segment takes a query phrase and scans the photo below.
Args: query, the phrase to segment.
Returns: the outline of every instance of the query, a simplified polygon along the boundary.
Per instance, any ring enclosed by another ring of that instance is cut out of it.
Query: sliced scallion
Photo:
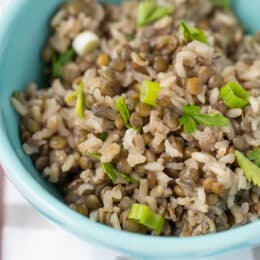
[[[117,175],[121,177],[123,179],[128,183],[138,184],[140,182],[129,175],[126,174],[118,171],[116,170]]]
[[[105,163],[101,163],[103,170],[111,180],[114,184],[115,183],[117,176],[121,177],[122,179],[126,181],[126,183],[130,183],[137,184],[139,183],[139,181],[128,175],[124,173],[118,171],[115,166],[112,162],[109,162]],[[101,155],[97,153],[87,153],[88,156],[98,161],[100,161]]]
[[[86,97],[83,90],[83,83],[80,83],[78,89],[67,96],[65,100],[67,104],[71,104],[76,98],[75,112],[80,118],[84,118],[85,117],[84,110],[85,112],[86,101]]]
[[[77,91],[77,98],[75,110],[76,114],[81,118],[84,118],[85,117],[84,110],[85,112],[85,107],[86,97],[83,90],[83,84],[81,83]]]
[[[249,104],[249,95],[248,93],[239,83],[235,82],[229,82],[224,86],[222,87],[220,91],[220,95],[225,104],[230,108],[242,108]]]
[[[148,206],[136,203],[132,205],[129,213],[128,218],[134,221],[139,224],[141,224],[155,231],[155,232],[158,236],[160,234],[165,222],[164,218],[157,214],[152,211]]]
[[[116,108],[119,112],[121,116],[126,127],[127,128],[132,128],[132,127],[129,121],[130,119],[130,113],[127,106],[124,98],[123,97],[119,97],[116,101]]]
[[[88,151],[87,156],[91,157],[91,158],[99,161],[101,156],[100,154],[96,153],[89,152]]]
[[[102,167],[104,171],[107,175],[112,181],[114,184],[116,180],[116,172],[114,167],[112,163],[102,163]]]
[[[152,105],[150,106],[154,106],[156,105],[156,101],[158,97],[158,94],[161,88],[159,84],[159,83],[148,80],[144,80],[141,86],[140,97],[140,101],[145,104]]]

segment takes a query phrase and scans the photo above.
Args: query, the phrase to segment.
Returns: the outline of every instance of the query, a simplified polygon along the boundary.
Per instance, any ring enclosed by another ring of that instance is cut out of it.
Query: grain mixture
[[[214,4],[207,0],[163,0],[156,3],[151,0],[145,2],[127,1],[117,6],[97,3],[91,0],[81,0],[63,4],[51,21],[52,33],[43,51],[43,59],[46,64],[45,74],[49,82],[48,88],[38,88],[33,82],[26,91],[13,93],[12,102],[21,117],[21,138],[24,150],[31,157],[36,167],[49,182],[55,183],[70,207],[93,220],[127,231],[168,236],[191,236],[225,230],[257,220],[260,213],[259,165],[260,129],[260,36],[247,36],[230,10]],[[156,231],[156,224],[129,217],[132,204],[148,206],[151,214],[162,222]],[[138,18],[143,10],[148,13]],[[148,5],[142,10],[141,4]]]

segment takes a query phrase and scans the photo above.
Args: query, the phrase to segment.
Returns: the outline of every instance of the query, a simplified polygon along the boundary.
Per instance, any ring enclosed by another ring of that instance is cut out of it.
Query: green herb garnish
[[[101,163],[102,167],[104,171],[111,180],[114,184],[115,182],[117,177],[116,175],[116,171],[114,165],[111,163]]]
[[[86,101],[86,97],[83,90],[83,83],[81,82],[77,90],[72,93],[66,97],[66,101],[69,105],[70,104],[76,99],[75,112],[80,118],[84,118],[85,117],[84,110],[85,112]]]
[[[227,126],[229,122],[227,118],[220,114],[204,114],[200,113],[200,109],[199,106],[193,105],[185,105],[183,108],[183,114],[179,120],[180,124],[184,127],[184,131],[188,133],[192,133],[196,131],[197,127],[197,123],[198,124],[205,126]]]
[[[138,5],[137,18],[137,23],[138,27],[140,27],[154,22],[160,19],[165,16],[169,15],[173,12],[173,8],[172,6],[168,6],[166,7],[157,5],[155,0],[147,0],[140,2],[140,4]]]
[[[238,164],[240,167],[244,172],[245,176],[249,182],[251,182],[259,187],[260,187],[260,168],[243,155],[241,152],[237,151],[235,151],[236,161],[237,159]]]
[[[190,25],[183,21],[181,21],[180,24],[181,31],[183,35],[184,39],[184,40],[186,43],[190,40],[194,40],[199,41],[203,43],[208,44],[208,39],[204,31]]]
[[[148,206],[136,203],[132,205],[128,216],[129,219],[134,221],[139,224],[141,224],[155,231],[155,232],[158,236],[160,234],[165,222],[164,218],[161,216],[153,212]]]
[[[248,154],[248,159],[252,161],[259,167],[260,167],[260,149],[258,148],[253,149],[255,150],[250,151],[249,156]]]
[[[231,0],[211,0],[211,1],[214,6],[221,7],[225,9],[229,9],[231,4],[230,1]]]
[[[129,41],[130,41],[134,40],[136,36],[134,35],[136,34],[128,34],[127,37]]]
[[[192,133],[196,131],[197,127],[197,125],[195,121],[191,116],[187,115],[183,114],[179,120],[181,126],[182,125],[184,129],[184,132],[188,133]]]
[[[158,97],[158,94],[161,88],[159,84],[156,82],[155,82],[148,80],[144,80],[141,86],[140,97],[140,101],[145,104],[152,105],[150,106],[154,106],[156,105],[156,101]]]
[[[114,184],[118,175],[120,177],[123,179],[128,183],[138,184],[139,182],[139,181],[128,175],[124,173],[118,171],[115,166],[112,162],[104,163],[101,162],[102,167],[104,171]],[[98,161],[100,161],[101,155],[96,153],[87,153],[88,156]]]
[[[138,184],[140,182],[129,175],[126,174],[118,171],[116,169],[116,174],[126,181],[128,183]]]
[[[16,98],[19,98],[21,94],[21,92],[17,90],[13,92],[12,96]]]
[[[220,92],[220,96],[226,105],[230,108],[242,108],[249,104],[249,95],[248,93],[239,83],[235,82],[228,82],[226,85],[221,88]]]
[[[126,127],[127,128],[132,128],[132,127],[129,121],[130,119],[130,113],[127,106],[124,98],[123,97],[119,97],[116,101],[116,108],[119,112],[121,116]]]
[[[67,63],[74,60],[74,59],[76,55],[75,51],[72,48],[59,55],[56,53],[53,55],[52,60],[52,77],[55,78],[60,78],[61,76],[61,67],[65,65]]]
[[[108,133],[106,132],[104,132],[98,135],[98,136],[103,142],[107,140],[108,136]]]
[[[91,157],[91,158],[96,160],[99,161],[101,156],[100,154],[96,153],[89,152],[88,151],[87,156]]]

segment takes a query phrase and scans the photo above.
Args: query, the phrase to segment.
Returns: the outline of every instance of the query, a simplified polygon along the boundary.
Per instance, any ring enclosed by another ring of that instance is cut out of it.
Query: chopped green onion
[[[220,91],[220,95],[226,105],[230,108],[242,108],[249,104],[249,95],[248,93],[239,83],[235,82],[229,82],[224,86],[222,87]]]
[[[124,98],[123,97],[119,97],[116,101],[116,108],[119,112],[123,120],[126,127],[127,128],[132,128],[132,127],[129,121],[130,119],[130,113],[127,106]]]
[[[248,156],[249,160],[253,161],[259,168],[260,166],[260,149],[258,148],[256,148],[250,152]]]
[[[107,175],[112,181],[114,184],[116,180],[116,172],[114,167],[112,163],[102,163],[102,167],[104,171]]]
[[[58,56],[55,52],[52,58],[52,77],[55,78],[60,78],[61,76],[61,67],[67,63],[71,61],[75,58],[76,54],[74,50],[72,49],[70,49]]]
[[[184,39],[184,40],[186,43],[190,40],[194,40],[199,41],[203,43],[208,44],[208,39],[204,31],[192,26],[188,24],[183,21],[181,21],[180,24],[181,31],[183,35]]]
[[[108,133],[106,132],[102,132],[104,133],[99,134],[99,136],[98,136],[103,142],[107,140],[108,136]]]
[[[83,90],[83,83],[81,83],[77,91],[77,98],[75,110],[76,113],[79,117],[84,118],[85,116],[84,112],[85,110],[86,101],[86,97]]]
[[[158,97],[158,94],[161,88],[159,84],[156,82],[151,81],[147,80],[144,80],[141,86],[140,99],[141,102],[145,104],[152,105],[150,106],[154,106],[156,105],[156,101]]]
[[[74,100],[75,99],[76,99],[75,112],[79,117],[84,118],[85,116],[84,112],[86,104],[86,97],[83,90],[83,83],[81,82],[77,90],[72,93],[66,97],[66,100],[65,100],[67,104],[71,104]]]
[[[215,6],[219,7],[223,7],[225,9],[229,9],[231,4],[230,1],[231,0],[211,0],[212,4]]]
[[[159,6],[157,5],[155,0],[147,0],[140,2],[138,6],[137,17],[137,23],[138,27],[144,26],[145,25],[150,24],[160,19],[165,16],[170,15],[173,11],[173,7],[171,6]]]
[[[200,113],[200,109],[199,106],[193,105],[187,105],[183,107],[183,114],[179,120],[180,124],[184,127],[184,131],[187,133],[191,133],[195,132],[197,128],[197,124],[199,124],[205,126],[226,126],[229,124],[229,120],[227,118],[220,114],[204,114]]]
[[[101,156],[101,155],[97,153],[93,153],[89,152],[88,151],[87,156],[91,157],[91,158],[99,161]]]
[[[77,91],[74,91],[74,92],[68,95],[65,100],[67,104],[72,104],[72,103],[77,97]]]
[[[139,182],[139,181],[128,175],[124,173],[120,172],[117,170],[112,162],[107,162],[109,163],[101,163],[102,167],[104,171],[107,175],[112,181],[114,184],[118,175],[119,176],[123,179],[128,183],[138,184]],[[88,156],[96,160],[100,161],[101,155],[97,153],[87,153]]]
[[[138,184],[139,182],[139,181],[124,173],[117,171],[113,163],[109,162],[110,163],[102,163],[102,166],[104,171],[112,181],[114,183],[115,183],[117,176],[117,175],[121,177],[123,179],[128,183],[130,182],[134,184]]]
[[[128,216],[129,219],[134,221],[139,224],[141,224],[155,231],[155,232],[158,236],[160,234],[165,222],[164,218],[157,214],[152,211],[148,206],[140,204],[136,204],[136,203],[132,205]]]
[[[128,183],[131,182],[129,183],[138,184],[139,182],[139,181],[128,175],[124,173],[120,172],[116,170],[117,175],[121,177],[123,179]]]
[[[90,31],[82,31],[84,32],[80,32],[74,39],[72,43],[72,45],[74,49],[79,56],[83,56],[95,50],[97,47],[100,41],[99,37],[94,32]]]
[[[260,187],[260,168],[258,167],[247,158],[240,152],[239,151],[235,151],[236,161],[237,159],[238,164],[240,167],[244,172],[245,176],[249,182],[252,182],[259,187]]]

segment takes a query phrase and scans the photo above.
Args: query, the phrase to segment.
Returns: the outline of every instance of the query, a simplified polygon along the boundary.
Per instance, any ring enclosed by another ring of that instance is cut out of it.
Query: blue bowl
[[[260,243],[260,221],[224,232],[189,238],[157,237],[147,236],[119,231],[92,221],[78,214],[66,206],[52,185],[43,180],[34,168],[30,159],[23,153],[19,139],[19,129],[18,118],[10,103],[10,96],[14,90],[22,89],[33,79],[40,81],[41,64],[40,59],[40,52],[48,34],[47,26],[49,19],[62,0],[12,0],[11,5],[0,19],[0,137],[0,160],[6,173],[12,182],[23,195],[40,213],[53,222],[86,241],[116,250],[139,259],[171,259],[176,258],[183,259],[214,255],[237,249],[253,247]],[[252,10],[260,10],[260,2],[251,0],[250,3],[254,2],[259,7]],[[248,25],[252,30],[256,29],[255,24]],[[245,5],[240,15],[245,11],[249,5]],[[242,3],[249,2],[244,0],[235,0]]]

